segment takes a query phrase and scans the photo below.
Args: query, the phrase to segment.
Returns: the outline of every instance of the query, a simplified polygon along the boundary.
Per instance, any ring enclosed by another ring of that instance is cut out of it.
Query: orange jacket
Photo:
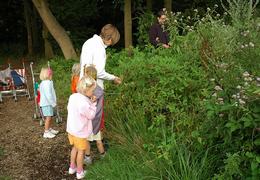
[[[74,75],[72,78],[71,87],[72,94],[73,93],[77,93],[77,89],[76,91],[78,80],[79,82],[79,76]]]

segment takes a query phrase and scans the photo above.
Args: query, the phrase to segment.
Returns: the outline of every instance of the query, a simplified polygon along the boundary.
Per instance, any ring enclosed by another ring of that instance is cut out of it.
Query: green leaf
[[[254,143],[256,146],[260,146],[260,138],[257,138],[254,142]]]

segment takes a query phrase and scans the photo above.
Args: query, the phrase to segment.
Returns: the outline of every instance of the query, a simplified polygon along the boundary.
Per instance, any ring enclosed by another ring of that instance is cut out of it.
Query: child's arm
[[[91,120],[93,120],[96,114],[96,105],[97,103],[95,102],[93,103],[85,103],[80,105],[79,113],[84,116],[88,119]]]

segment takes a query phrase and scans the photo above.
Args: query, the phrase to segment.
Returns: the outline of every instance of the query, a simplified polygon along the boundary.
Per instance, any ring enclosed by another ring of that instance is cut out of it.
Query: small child
[[[52,71],[49,67],[47,68],[42,68],[40,74],[40,79],[43,81],[40,83],[39,90],[41,95],[40,98],[40,105],[42,112],[43,115],[45,119],[45,130],[43,136],[45,138],[53,138],[57,135],[59,131],[52,129],[51,126],[52,116],[54,116],[54,108],[56,105],[56,95],[53,84],[52,77]]]
[[[96,141],[96,144],[101,157],[104,157],[106,152],[105,153],[104,147],[102,141],[102,135],[100,130],[101,125],[101,121],[103,110],[102,106],[103,106],[104,91],[103,90],[100,86],[97,85],[95,89],[94,94],[97,100],[97,109],[95,117],[92,121],[93,128],[93,132],[87,139],[87,149],[85,152],[85,157],[84,161],[86,164],[90,164],[92,163],[92,159],[90,155],[90,150],[91,145],[90,145],[89,141]],[[92,65],[91,65],[84,68],[84,76],[87,77],[91,77],[96,80],[97,78],[97,72],[96,68]]]
[[[75,93],[70,96],[67,108],[68,109],[67,126],[68,138],[71,145],[73,145],[71,152],[70,163],[69,174],[73,174],[76,173],[76,179],[81,179],[85,177],[86,171],[83,170],[84,155],[87,148],[87,143],[86,138],[91,135],[92,131],[93,131],[92,122],[95,116],[96,112],[96,98],[93,94],[96,87],[96,82],[93,78],[89,77],[84,77],[80,79],[77,85],[77,93]]]
[[[75,63],[72,68],[72,72],[71,85],[71,89],[72,93],[76,93],[77,92],[76,90],[77,84],[79,80],[80,72],[80,65],[79,63]]]

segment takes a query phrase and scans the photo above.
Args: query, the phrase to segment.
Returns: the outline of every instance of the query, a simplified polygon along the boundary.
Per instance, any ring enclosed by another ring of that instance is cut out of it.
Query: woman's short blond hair
[[[80,74],[80,63],[75,63],[72,68],[72,76],[79,76]]]
[[[52,76],[52,70],[48,67],[44,67],[41,69],[40,76],[40,80],[43,80],[41,81],[46,80],[51,80]]]
[[[97,80],[97,71],[95,67],[93,66],[95,65],[91,65],[89,66],[85,66],[84,69],[84,76],[91,77],[96,80]]]
[[[85,94],[88,89],[94,86],[96,86],[96,81],[91,77],[82,77],[78,83],[77,86],[77,92],[83,94]]]
[[[107,41],[111,39],[112,43],[111,45],[115,45],[118,42],[120,38],[120,34],[117,28],[111,24],[106,24],[101,30],[100,37],[101,35],[101,38]]]

